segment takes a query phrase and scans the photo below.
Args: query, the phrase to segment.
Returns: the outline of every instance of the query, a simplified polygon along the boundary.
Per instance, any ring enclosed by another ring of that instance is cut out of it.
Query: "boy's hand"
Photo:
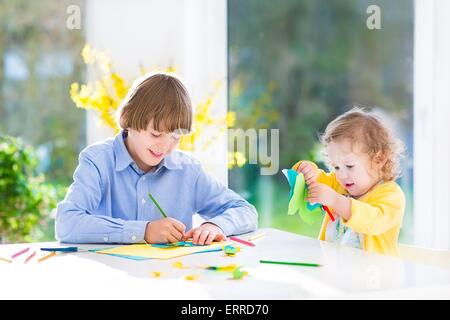
[[[185,229],[185,225],[179,221],[175,219],[171,218],[165,218],[148,223],[146,229],[144,238],[147,243],[169,243],[176,242],[180,241],[183,237]]]
[[[336,200],[339,195],[335,190],[328,186],[324,184],[314,182],[308,186],[308,195],[305,200],[312,204],[319,203],[327,206],[334,207]]]
[[[304,161],[297,167],[297,172],[302,173],[304,176],[305,181],[308,186],[312,183],[316,182],[318,175],[317,169],[308,161]]]
[[[192,243],[198,245],[208,245],[215,241],[221,241],[226,240],[226,236],[220,228],[214,224],[210,223],[205,223],[200,226],[196,228],[191,229],[185,234],[184,239],[185,240],[192,238]]]

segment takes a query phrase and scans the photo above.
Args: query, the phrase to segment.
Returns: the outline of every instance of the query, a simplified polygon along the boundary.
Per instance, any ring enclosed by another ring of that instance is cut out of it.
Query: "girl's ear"
[[[373,160],[373,162],[375,165],[377,169],[381,169],[385,164],[387,162],[387,158],[385,154],[381,151],[378,151]]]

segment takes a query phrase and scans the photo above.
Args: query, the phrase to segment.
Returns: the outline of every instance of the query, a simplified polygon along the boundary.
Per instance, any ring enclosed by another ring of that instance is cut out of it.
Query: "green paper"
[[[319,205],[313,209],[308,208],[307,200],[306,202],[305,198],[307,197],[307,186],[305,182],[303,174],[298,174],[295,181],[295,185],[293,189],[292,196],[289,202],[288,209],[288,215],[293,215],[298,212],[299,216],[305,222],[309,224],[314,224],[319,218],[321,221],[323,214],[322,210]]]

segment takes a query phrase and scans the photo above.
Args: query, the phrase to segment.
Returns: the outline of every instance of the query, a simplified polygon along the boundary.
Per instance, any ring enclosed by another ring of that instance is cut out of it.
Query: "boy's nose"
[[[170,148],[171,142],[170,138],[168,139],[164,139],[164,140],[157,143],[156,145],[158,148],[158,152],[164,152],[164,153]]]

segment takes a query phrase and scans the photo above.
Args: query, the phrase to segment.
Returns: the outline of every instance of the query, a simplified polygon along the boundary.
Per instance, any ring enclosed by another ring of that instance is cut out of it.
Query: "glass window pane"
[[[280,170],[291,166],[299,159],[309,159],[318,161],[318,136],[332,119],[346,111],[353,104],[376,108],[388,114],[396,128],[398,136],[407,146],[407,156],[402,163],[403,175],[398,181],[407,196],[407,207],[400,238],[401,242],[412,242],[412,210],[413,170],[412,166],[413,126],[413,72],[414,0],[377,1],[381,14],[381,29],[368,29],[368,19],[371,15],[366,12],[371,2],[356,0],[326,1],[314,0],[280,0],[275,6],[271,0],[228,0],[229,74],[229,108],[237,114],[236,127],[249,128],[280,128]],[[316,237],[320,227],[320,220],[308,226],[296,216],[286,216],[289,190],[286,180],[281,173],[271,176],[262,176],[257,165],[248,164],[240,168],[233,168],[229,174],[230,187],[246,196],[257,208],[260,214],[260,226],[265,227],[270,226]],[[324,163],[318,163],[325,168]]]
[[[62,1],[58,0],[31,1],[23,0],[11,1],[0,0],[0,133],[22,138],[26,143],[34,148],[39,159],[38,171],[46,176],[48,182],[65,187],[71,183],[73,173],[77,164],[78,154],[85,145],[85,112],[77,108],[70,98],[70,86],[72,82],[81,82],[84,77],[85,67],[80,56],[81,50],[85,42],[83,28],[68,29],[67,21],[71,15],[67,10],[69,6],[77,6],[80,10],[82,23],[85,2],[81,0]],[[53,240],[53,229],[50,225],[44,239]],[[43,239],[32,239],[37,241]]]

